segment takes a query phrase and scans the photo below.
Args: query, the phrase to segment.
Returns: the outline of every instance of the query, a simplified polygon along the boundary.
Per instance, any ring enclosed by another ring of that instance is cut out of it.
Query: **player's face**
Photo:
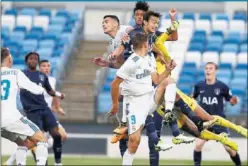
[[[205,76],[207,80],[215,79],[216,77],[216,73],[217,71],[215,65],[211,64],[207,64],[205,67]]]
[[[148,32],[153,33],[156,31],[159,25],[159,18],[154,16],[151,16],[149,20],[148,21],[148,22],[145,21],[144,23],[146,27]]]
[[[51,67],[50,63],[48,62],[43,62],[45,63],[41,63],[41,65],[39,67],[41,72],[45,73],[46,75],[50,75]]]
[[[142,25],[143,21],[143,16],[145,12],[142,10],[136,10],[134,14],[135,23],[138,25]]]
[[[109,17],[108,17],[104,19],[102,23],[103,30],[105,34],[107,34],[111,32],[111,30],[112,32],[115,26],[115,23],[113,19]]]
[[[36,69],[38,62],[38,56],[33,54],[29,56],[27,62],[29,68],[34,70],[35,69]]]

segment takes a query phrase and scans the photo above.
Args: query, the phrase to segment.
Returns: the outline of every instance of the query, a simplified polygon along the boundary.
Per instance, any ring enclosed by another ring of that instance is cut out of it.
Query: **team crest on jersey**
[[[43,81],[44,81],[44,75],[39,75],[40,80]]]
[[[218,95],[220,94],[220,90],[221,89],[217,88],[215,89],[214,90],[215,94]]]

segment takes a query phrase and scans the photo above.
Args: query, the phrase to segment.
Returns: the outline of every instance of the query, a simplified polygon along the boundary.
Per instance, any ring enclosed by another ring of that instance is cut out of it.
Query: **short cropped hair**
[[[120,23],[119,18],[115,15],[106,15],[102,18],[104,19],[107,18],[111,18],[116,21],[117,21],[118,25],[120,25]]]
[[[151,17],[153,16],[159,18],[161,17],[161,14],[153,11],[147,11],[144,15],[143,19],[144,21],[148,21],[150,18]]]
[[[136,1],[135,8],[133,10],[134,14],[137,10],[143,10],[141,11],[147,12],[148,11],[150,6],[149,6],[147,2],[139,1],[137,3]]]
[[[133,48],[134,50],[141,47],[144,43],[148,41],[148,35],[144,33],[136,33],[131,40],[132,44],[133,44]]]
[[[25,62],[27,63],[29,56],[34,55],[36,55],[38,58],[38,63],[40,61],[40,57],[38,53],[36,52],[32,52],[28,53],[25,57]]]
[[[5,47],[6,48],[1,48],[1,65],[3,63],[6,58],[10,55],[10,53],[9,49]]]
[[[218,65],[216,63],[212,62],[207,62],[206,65],[210,64],[214,65],[216,70],[218,69]]]
[[[39,67],[42,63],[49,63],[49,60],[45,59],[43,61],[42,59],[39,63]]]

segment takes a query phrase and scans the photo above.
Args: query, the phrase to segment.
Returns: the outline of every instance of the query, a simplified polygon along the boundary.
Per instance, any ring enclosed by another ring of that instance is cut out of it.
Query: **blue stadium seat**
[[[68,40],[66,39],[61,40],[63,39],[59,39],[56,43],[56,48],[58,49],[59,48],[63,48],[68,42]]]
[[[217,13],[216,16],[216,20],[224,20],[229,21],[229,18],[227,14],[225,13]]]
[[[23,64],[21,65],[25,64],[25,62],[24,57],[20,57],[22,58],[15,58],[13,62],[14,62],[15,65],[18,65]]]
[[[3,43],[3,40],[8,40],[8,38],[9,40],[8,35],[1,33],[1,38]]]
[[[230,44],[240,44],[241,42],[241,37],[239,33],[238,32],[235,36],[234,31],[233,33],[229,33],[224,42]]]
[[[12,32],[10,35],[10,39],[14,41],[17,41],[18,43],[22,42],[25,36],[25,33],[23,32],[18,31],[16,32]]]
[[[237,64],[236,69],[237,70],[247,70],[248,65],[246,64]]]
[[[195,63],[193,62],[186,62],[183,64],[183,68],[187,70],[189,70],[187,69],[191,70],[189,69],[196,70],[196,68],[197,68]]]
[[[238,69],[236,69],[232,72],[234,72],[234,77],[237,78],[239,77],[243,78],[247,78],[247,74],[248,76],[247,71],[248,70],[240,69],[236,70]]]
[[[47,33],[51,32],[49,33],[61,33],[64,27],[63,25],[55,25],[57,24],[53,25],[53,24],[49,26],[47,32]]]
[[[178,84],[178,88],[184,93],[187,95],[193,94],[192,93],[192,86],[190,86],[186,84]]]
[[[231,70],[232,68],[232,64],[230,63],[220,63],[219,65],[219,69],[227,69]]]
[[[98,101],[97,99],[98,103],[98,112],[103,113],[104,113],[108,112],[111,108],[112,103],[111,102],[111,97],[110,93],[106,92],[105,93],[103,92],[99,94],[98,97]]]
[[[183,15],[183,19],[186,19],[195,20],[195,13],[184,13]]]
[[[67,33],[67,32],[71,33],[73,29],[73,27],[69,26],[65,26],[63,30],[63,32]]]
[[[11,54],[14,58],[19,57],[19,49],[17,47],[13,47],[11,48],[10,46],[9,50],[10,48],[10,52]]]
[[[223,43],[223,37],[219,36],[210,36],[208,39],[208,43],[215,44],[217,44],[218,45]]]
[[[50,24],[60,25],[64,25],[66,22],[66,18],[59,16],[54,16],[56,17],[52,17],[50,20]]]
[[[238,12],[234,14],[233,17],[234,20],[240,20],[247,21],[247,12],[246,14],[242,12]]]
[[[30,32],[30,33],[26,35],[25,39],[33,39],[37,40],[41,39],[41,38],[43,34],[44,33],[34,32]]]
[[[208,43],[206,49],[206,51],[216,52],[219,53],[221,51],[222,45],[221,43],[217,44],[219,43]]]
[[[222,48],[222,52],[230,52],[237,53],[239,49],[238,45],[236,44],[224,44]]]
[[[181,75],[179,79],[179,84],[184,84],[193,85],[195,82],[195,77],[193,76],[185,75]]]
[[[37,12],[36,9],[32,8],[24,8],[20,10],[20,15],[24,15],[35,16]]]
[[[63,49],[57,49],[53,51],[52,57],[60,57],[62,55],[63,51]]]
[[[242,106],[243,102],[241,102],[233,106],[229,104],[227,105],[227,109],[226,114],[229,115],[240,115],[242,108]]]
[[[190,45],[188,49],[188,51],[196,51],[203,52],[205,49],[204,43],[200,43],[196,42],[198,43],[190,43]]]
[[[42,9],[39,11],[39,15],[44,16],[46,16],[51,17],[52,13],[51,15],[51,10],[49,9]]]
[[[240,47],[240,52],[246,52],[247,54],[247,49],[248,45],[246,44],[242,44]]]
[[[228,78],[231,78],[232,73],[232,69],[219,69],[217,73],[217,77],[224,76]]]
[[[243,36],[242,41],[243,44],[247,44],[248,43],[247,36],[248,34],[246,32]]]
[[[7,26],[2,26],[1,29],[1,34],[6,34],[7,36],[10,32],[10,28]]]
[[[16,26],[13,31],[17,32],[20,31],[18,32],[22,32],[26,33],[27,32],[27,28],[24,26]]]
[[[202,20],[207,20],[211,21],[212,19],[212,14],[210,13],[200,13],[199,15],[199,19]]]
[[[219,36],[223,38],[224,36],[224,35],[223,31],[219,30],[214,30],[211,32],[211,36]]]
[[[238,96],[244,96],[245,92],[244,93],[244,89],[240,88],[232,88],[232,94]]]
[[[191,40],[192,43],[197,43],[197,42],[201,43],[205,43],[206,41],[206,37],[202,35],[195,35],[197,36],[193,36]]]
[[[30,29],[30,33],[31,32],[43,33],[44,31],[43,27],[34,26]]]
[[[55,41],[53,40],[40,40],[39,44],[39,48],[52,48],[52,50],[55,46]]]
[[[225,76],[217,76],[217,79],[222,82],[226,84],[227,85],[229,85],[230,81],[230,78]]]
[[[28,40],[24,40],[22,45],[23,45],[24,48],[28,48],[26,49],[29,50],[31,49],[31,51],[34,50],[32,51],[36,50],[36,49],[38,45],[38,41],[34,39],[26,39]]]
[[[197,35],[201,36],[205,36],[206,38],[206,34],[207,35],[205,30],[195,30],[193,34],[193,36],[199,36]]]
[[[111,88],[111,81],[107,81],[104,83],[103,90],[105,92],[110,92]]]
[[[198,75],[197,80],[196,84],[197,83],[198,83],[205,80],[205,76],[203,75]]]
[[[68,33],[62,33],[61,36],[61,40],[66,40],[70,41],[72,36],[72,33],[66,32]]]
[[[66,10],[62,9],[59,9],[58,11],[57,9],[56,16],[66,17],[64,18],[69,18],[70,17],[70,13]]]
[[[20,44],[16,41],[10,40],[6,41],[5,41],[4,45],[6,46],[4,47],[10,47],[8,48],[12,47],[16,47],[18,50],[20,48]]]
[[[39,54],[41,58],[49,59],[52,55],[53,53],[53,49],[51,48],[41,48],[36,51],[39,53]]]
[[[238,77],[237,78],[233,78],[231,81],[231,86],[236,85],[240,88],[247,86],[247,78],[243,77],[244,78]]]
[[[8,15],[12,15],[17,16],[18,12],[17,9],[13,8],[9,9],[6,9],[4,13],[4,14]]]
[[[48,33],[44,34],[41,38],[41,39],[46,40],[57,40],[58,38],[56,34]]]

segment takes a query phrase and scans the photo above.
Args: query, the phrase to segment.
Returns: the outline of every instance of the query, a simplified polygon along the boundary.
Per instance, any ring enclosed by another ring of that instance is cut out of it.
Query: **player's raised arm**
[[[173,8],[169,11],[169,15],[172,23],[172,26],[174,26],[175,30],[174,29],[168,39],[168,41],[176,41],[178,40],[178,36],[177,27],[179,23],[178,23],[176,19],[177,11],[175,8]]]
[[[29,79],[21,70],[18,70],[17,75],[17,83],[19,87],[19,88],[28,90],[29,91],[33,93],[34,94],[38,94],[36,95],[43,94],[45,92],[44,88],[40,86],[39,86],[31,81]]]

